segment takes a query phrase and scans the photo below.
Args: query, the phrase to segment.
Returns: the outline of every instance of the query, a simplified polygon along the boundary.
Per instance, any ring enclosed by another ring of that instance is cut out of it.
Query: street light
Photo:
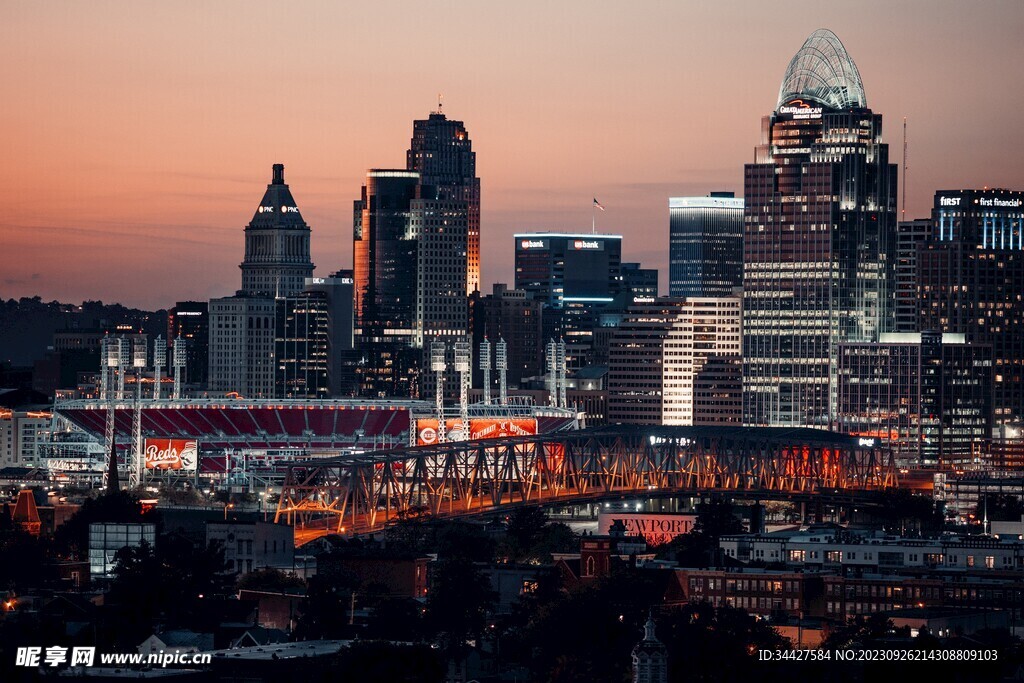
[[[235,507],[233,503],[226,503],[224,506],[224,519],[226,522],[227,518],[227,512],[229,508],[233,508]]]

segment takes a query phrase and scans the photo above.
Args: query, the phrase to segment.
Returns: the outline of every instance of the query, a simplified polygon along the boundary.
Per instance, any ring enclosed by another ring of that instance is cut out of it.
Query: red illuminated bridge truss
[[[769,497],[877,491],[897,485],[892,453],[872,440],[812,429],[720,427],[634,427],[618,426],[536,436],[459,442],[297,462],[289,467],[274,520],[295,524],[298,543],[325,533],[364,533],[381,529],[390,522],[412,516],[452,517],[477,514],[523,504],[556,505],[638,493],[661,495],[668,493],[727,491]]]

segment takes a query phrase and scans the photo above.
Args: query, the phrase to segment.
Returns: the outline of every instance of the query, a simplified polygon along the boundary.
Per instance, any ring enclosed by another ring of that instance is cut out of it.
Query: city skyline
[[[285,163],[297,202],[312,230],[312,250],[318,276],[351,265],[350,208],[368,168],[400,167],[412,133],[411,123],[437,108],[437,91],[445,93],[444,113],[465,123],[473,138],[482,188],[482,290],[513,279],[509,241],[514,233],[538,230],[587,231],[595,195],[608,210],[598,216],[597,231],[623,234],[623,259],[658,268],[667,283],[668,197],[731,190],[742,195],[742,168],[758,138],[757,118],[771,107],[794,45],[819,26],[833,29],[855,57],[865,81],[869,108],[886,116],[885,140],[900,164],[901,118],[908,116],[910,151],[906,218],[927,217],[934,191],[986,186],[1021,189],[1020,144],[1000,131],[1012,131],[1024,94],[999,85],[1024,52],[1016,37],[1024,12],[1011,2],[973,6],[928,3],[870,4],[860,20],[836,6],[789,23],[764,22],[776,13],[751,2],[711,9],[664,6],[564,5],[544,13],[531,4],[510,11],[479,7],[433,16],[399,5],[345,10],[312,5],[302,14],[282,16],[266,4],[241,13],[234,5],[122,15],[121,5],[16,8],[0,52],[11,66],[9,105],[0,115],[8,155],[0,177],[10,194],[5,218],[0,297],[40,296],[72,302],[96,299],[164,309],[178,301],[230,295],[237,287],[238,248],[254,194],[272,163]],[[411,51],[412,36],[431,33],[441,37]],[[390,27],[386,34],[368,30],[378,24]]]

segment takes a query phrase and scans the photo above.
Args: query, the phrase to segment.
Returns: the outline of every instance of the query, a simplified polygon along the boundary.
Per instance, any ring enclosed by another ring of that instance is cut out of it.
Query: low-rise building
[[[218,540],[223,546],[228,569],[242,574],[268,567],[276,568],[291,567],[294,555],[294,544],[293,527],[287,525],[258,521],[208,521],[206,525],[206,545]]]

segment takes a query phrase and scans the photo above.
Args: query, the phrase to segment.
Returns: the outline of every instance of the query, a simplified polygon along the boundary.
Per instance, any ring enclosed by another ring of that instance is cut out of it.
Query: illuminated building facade
[[[434,188],[434,198],[440,201],[465,202],[467,215],[466,260],[466,279],[465,296],[480,289],[480,179],[476,176],[475,157],[468,133],[462,121],[448,119],[441,111],[431,113],[427,119],[414,121],[413,137],[407,155],[407,170],[417,172],[423,185]]]
[[[302,291],[305,278],[311,277],[314,267],[310,259],[310,229],[303,219],[288,187],[284,182],[284,165],[274,164],[272,179],[251,221],[245,228],[245,259],[240,265],[242,272],[242,290],[250,295],[275,297],[292,295]]]
[[[896,225],[896,167],[888,163],[888,146],[881,142],[882,116],[869,110],[858,70],[838,38],[828,30],[814,31],[791,61],[782,84],[776,111],[763,119],[761,144],[755,150],[755,163],[745,166],[744,251],[744,332],[743,359],[744,423],[757,426],[833,426],[837,401],[838,343],[876,341],[880,332],[892,330],[892,246]]]
[[[186,365],[184,369],[184,382],[205,388],[208,380],[209,322],[208,302],[190,302],[179,302],[168,311],[168,327],[167,334],[169,358],[173,358],[173,342],[180,337],[186,345]]]
[[[933,466],[939,464],[962,467],[978,461],[992,435],[992,366],[991,347],[966,343],[964,334],[925,333],[884,333],[878,343],[844,343],[839,345],[839,406],[837,427],[839,431],[879,439],[887,443],[899,461],[909,466]]]
[[[900,221],[897,225],[894,299],[896,308],[895,313],[894,332],[910,333],[918,331],[920,300],[918,289],[918,275],[917,260],[919,248],[930,239],[932,230],[930,219],[916,219],[911,221]]]
[[[515,234],[515,287],[526,292],[549,307],[560,308],[572,303],[609,304],[621,289],[621,236],[617,235],[538,232]]]
[[[593,362],[594,331],[599,325],[600,312],[611,307],[623,290],[621,267],[621,236],[600,234],[539,232],[515,234],[515,286],[544,304],[543,334],[546,340],[563,338],[567,346],[567,364],[570,369],[586,366]]]
[[[275,344],[276,376],[276,398],[297,398],[324,399],[330,396],[329,359],[333,355],[330,343],[330,321],[328,297],[325,292],[307,291],[292,297],[283,297],[276,300],[277,306]]]
[[[936,192],[932,217],[932,239],[918,251],[919,329],[934,329],[965,334],[968,342],[992,346],[995,421],[1001,423],[1024,419],[1024,193],[1004,190],[962,190]]]
[[[708,425],[739,424],[742,416],[740,349],[742,300],[739,296],[706,298],[664,299],[631,308],[613,335],[609,350],[608,395],[608,423],[662,425]]]
[[[707,197],[675,197],[669,199],[670,234],[669,255],[669,295],[673,297],[708,296],[729,295],[742,286],[743,264],[743,214],[744,200],[735,198],[733,192],[713,192]]]
[[[273,398],[275,394],[275,357],[276,303],[273,298],[238,295],[209,300],[209,390],[213,393],[237,392],[247,398]]]
[[[352,395],[353,368],[357,359],[354,350],[354,277],[351,269],[342,269],[325,278],[315,277],[306,279],[306,292],[322,292],[326,298],[328,318],[328,344],[330,351],[328,358],[328,373],[331,396]]]
[[[417,396],[419,382],[426,377],[422,364],[423,351],[434,337],[452,341],[469,337],[468,302],[465,292],[469,224],[467,201],[440,199],[435,188],[421,184],[418,172],[380,169],[369,171],[361,199],[354,203],[354,259],[355,315],[358,349],[362,351],[360,393],[367,396]]]

